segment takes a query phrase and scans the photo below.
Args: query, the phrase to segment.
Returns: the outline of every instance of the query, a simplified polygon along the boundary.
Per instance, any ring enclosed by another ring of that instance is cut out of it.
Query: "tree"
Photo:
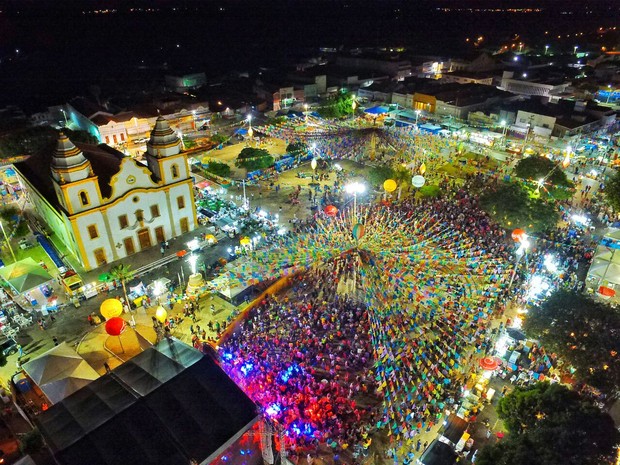
[[[560,358],[571,365],[576,370],[574,374],[578,379],[610,394],[615,393],[620,385],[620,346],[619,342],[620,328],[620,314],[617,309],[582,294],[559,289],[547,299],[531,309],[524,323],[524,329],[529,336],[538,339],[547,350],[557,353]]]
[[[510,228],[525,227],[532,231],[543,231],[555,227],[559,219],[559,213],[554,205],[539,199],[532,198],[524,188],[518,184],[502,182],[484,192],[480,198],[480,203],[483,209],[497,222],[504,228]]]
[[[306,142],[300,141],[296,141],[298,142],[293,142],[289,143],[286,149],[287,152],[295,157],[298,163],[302,156],[303,156],[309,152],[309,148]]]
[[[267,150],[258,148],[246,147],[240,153],[236,161],[236,166],[242,167],[249,171],[267,168],[274,164],[274,159]]]
[[[477,465],[529,465],[533,463],[540,465],[596,465],[610,462],[620,441],[620,436],[610,416],[604,413],[587,399],[559,384],[539,383],[526,388],[517,388],[500,400],[497,410],[498,415],[503,421],[509,433],[504,441],[484,447],[478,456]]]
[[[340,118],[354,113],[353,104],[354,101],[353,96],[350,92],[342,90],[344,91],[339,92],[337,96],[329,101],[328,104],[318,109],[320,115],[327,118]]]
[[[231,169],[229,165],[225,163],[216,162],[214,161],[210,161],[206,168],[205,167],[206,171],[218,176],[223,177],[229,177]]]
[[[226,142],[230,139],[228,136],[221,134],[218,133],[211,136],[211,140],[214,144],[219,145]]]
[[[560,166],[555,163],[551,160],[545,157],[534,155],[520,160],[515,167],[515,173],[517,177],[528,180],[537,181],[544,178],[549,182],[556,186],[564,186],[568,187],[572,185],[563,171]]]
[[[607,202],[616,212],[620,212],[620,171],[616,171],[614,175],[605,183],[604,194]]]
[[[17,237],[17,238],[25,236],[29,232],[28,223],[21,218],[19,209],[13,206],[9,206],[1,209],[0,212],[0,217],[3,222],[4,226],[9,237]]]
[[[391,167],[383,165],[375,166],[369,169],[366,175],[367,180],[374,186],[382,186],[385,180],[389,179],[393,179],[394,171]]]
[[[120,281],[122,286],[125,300],[126,304],[131,308],[127,294],[126,289],[126,282],[132,278],[133,272],[130,265],[123,264],[119,264],[110,270],[110,274],[113,279]]]

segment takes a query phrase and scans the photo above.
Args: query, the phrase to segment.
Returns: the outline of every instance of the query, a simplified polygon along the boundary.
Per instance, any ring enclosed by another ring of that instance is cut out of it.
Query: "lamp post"
[[[345,186],[345,191],[349,194],[353,194],[354,206],[354,218],[356,221],[356,215],[357,195],[362,193],[366,191],[366,186],[359,182],[353,182]]]
[[[548,51],[550,47],[549,45],[545,45],[545,56],[548,55]]]
[[[2,229],[2,232],[7,245],[9,249],[11,254],[14,261],[15,262],[17,261],[15,255],[11,246],[8,238],[4,229],[2,221],[0,219],[0,229]]]
[[[418,125],[418,119],[421,112],[421,110],[415,110],[416,119],[415,120],[416,128]]]
[[[606,101],[606,103],[609,103],[611,97],[614,92],[611,89],[612,87],[610,83],[608,86],[607,84],[608,91],[608,95]]]
[[[505,120],[501,120],[500,125],[503,129],[502,134],[502,144],[505,149],[506,143],[507,123]]]
[[[574,46],[574,50],[573,52],[575,56],[577,53],[577,51],[579,47],[580,46],[576,45]]]
[[[520,244],[516,251],[517,261],[516,261],[508,288],[510,290],[515,277],[522,257],[527,256],[527,251],[531,244],[530,243],[527,235],[524,235],[520,242]]]

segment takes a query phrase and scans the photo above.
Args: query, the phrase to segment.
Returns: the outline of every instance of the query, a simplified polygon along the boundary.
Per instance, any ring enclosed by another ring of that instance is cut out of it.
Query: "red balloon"
[[[336,215],[338,212],[338,208],[333,205],[329,205],[324,208],[324,212],[326,215],[331,217],[336,216]]]
[[[523,238],[526,233],[525,232],[523,229],[514,229],[512,233],[512,239],[516,242],[520,242]]]
[[[126,327],[126,323],[124,319],[120,317],[113,317],[106,321],[105,328],[108,335],[113,336],[118,336],[124,331]]]

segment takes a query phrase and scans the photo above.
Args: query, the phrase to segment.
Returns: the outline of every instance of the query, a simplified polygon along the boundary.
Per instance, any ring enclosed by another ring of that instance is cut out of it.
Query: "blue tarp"
[[[442,128],[443,127],[430,124],[419,125],[420,130],[433,134],[435,134],[439,133],[442,129]]]
[[[376,107],[372,107],[365,110],[366,113],[377,115],[388,113],[389,109],[387,107],[379,106],[374,106]]]
[[[260,170],[255,170],[257,171],[249,172],[247,173],[246,178],[250,180],[254,179],[255,177],[259,177],[262,173],[262,171]]]
[[[413,123],[404,122],[399,120],[396,120],[395,122],[395,126],[398,127],[402,127],[413,126]]]
[[[277,161],[276,161],[274,165],[276,170],[281,171],[288,168],[292,167],[295,161],[295,158],[291,155],[287,155],[281,159]]]
[[[46,252],[55,265],[59,268],[65,267],[64,263],[61,259],[56,250],[50,242],[42,234],[37,232],[35,235],[37,240],[42,247]]]
[[[239,128],[234,131],[235,136],[236,135],[240,135],[244,136],[248,134],[248,130],[245,128]]]

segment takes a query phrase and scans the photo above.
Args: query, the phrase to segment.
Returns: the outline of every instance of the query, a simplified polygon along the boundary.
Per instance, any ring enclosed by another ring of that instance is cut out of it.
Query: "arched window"
[[[172,178],[175,179],[179,177],[179,172],[178,165],[174,164],[171,167]]]
[[[89,205],[89,200],[88,195],[86,191],[80,191],[79,194],[80,199],[82,206],[86,206]]]

